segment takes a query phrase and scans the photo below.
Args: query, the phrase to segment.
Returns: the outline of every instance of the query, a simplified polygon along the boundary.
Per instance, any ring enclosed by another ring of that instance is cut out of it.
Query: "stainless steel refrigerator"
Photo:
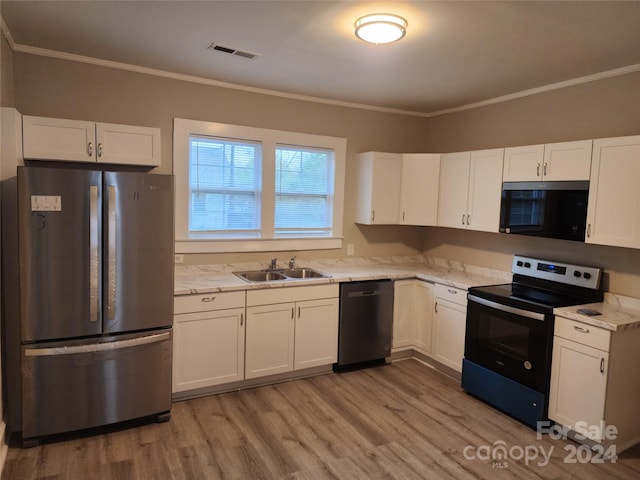
[[[168,419],[171,405],[171,368],[173,305],[174,224],[173,177],[169,175],[32,167],[20,167],[16,178],[17,238],[13,243],[18,255],[15,273],[18,283],[17,298],[8,298],[5,291],[5,337],[8,403],[11,429],[22,432],[23,444],[34,443],[42,436],[104,425],[146,416]]]

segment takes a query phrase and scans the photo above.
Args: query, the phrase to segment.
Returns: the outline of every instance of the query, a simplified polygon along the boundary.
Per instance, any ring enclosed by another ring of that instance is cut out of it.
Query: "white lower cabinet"
[[[245,315],[245,291],[205,295],[181,296],[175,298],[174,305],[173,358],[172,392],[177,393],[237,381],[244,379]]]
[[[614,447],[607,454],[615,455],[640,441],[640,418],[637,414],[637,407],[640,396],[640,374],[636,367],[640,361],[640,329],[611,331],[562,317],[556,317],[555,323],[548,417],[579,435],[575,438],[584,443],[594,442],[607,448]]]
[[[246,357],[245,370],[247,379],[287,372],[293,370],[294,353],[295,303],[284,303],[272,305],[247,307],[246,350]]]
[[[433,284],[415,279],[395,281],[394,286],[393,338],[392,345],[392,351],[397,352],[405,350],[414,349],[426,354],[431,354],[433,289]]]
[[[245,378],[249,379],[289,372],[295,370],[333,364],[337,361],[339,305],[339,286],[335,285],[307,286],[276,289],[255,290],[247,292],[247,309]]]
[[[435,284],[435,298],[433,324],[432,355],[435,360],[459,372],[462,372],[462,361],[464,354],[464,348],[466,324],[466,290]]]

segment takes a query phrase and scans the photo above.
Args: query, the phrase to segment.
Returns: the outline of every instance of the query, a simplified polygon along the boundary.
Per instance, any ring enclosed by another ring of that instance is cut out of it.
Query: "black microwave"
[[[545,182],[503,182],[500,217],[500,232],[506,233],[545,237],[585,242],[585,238],[589,181],[547,181]]]

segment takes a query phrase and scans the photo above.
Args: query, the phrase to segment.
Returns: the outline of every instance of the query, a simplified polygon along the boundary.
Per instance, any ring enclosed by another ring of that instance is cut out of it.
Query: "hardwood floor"
[[[574,442],[550,439],[548,434],[538,441],[535,432],[464,393],[456,381],[415,360],[402,360],[387,366],[339,374],[334,374],[174,403],[170,422],[109,431],[90,437],[67,437],[29,449],[10,448],[2,478],[6,480],[21,479],[266,479],[474,479],[478,478],[561,479],[640,479],[640,446],[623,452],[615,463],[564,463],[571,449],[578,446]],[[490,458],[500,444],[507,449],[507,457],[497,462]],[[541,452],[553,454],[551,461],[545,466]],[[519,458],[526,451],[530,458]]]

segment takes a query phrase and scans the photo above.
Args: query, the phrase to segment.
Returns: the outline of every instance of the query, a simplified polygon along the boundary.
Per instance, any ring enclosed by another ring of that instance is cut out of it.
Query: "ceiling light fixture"
[[[359,38],[370,43],[379,44],[390,43],[398,40],[404,37],[406,33],[407,21],[403,18],[399,16],[391,14],[370,14],[358,18],[355,23],[355,35]]]

